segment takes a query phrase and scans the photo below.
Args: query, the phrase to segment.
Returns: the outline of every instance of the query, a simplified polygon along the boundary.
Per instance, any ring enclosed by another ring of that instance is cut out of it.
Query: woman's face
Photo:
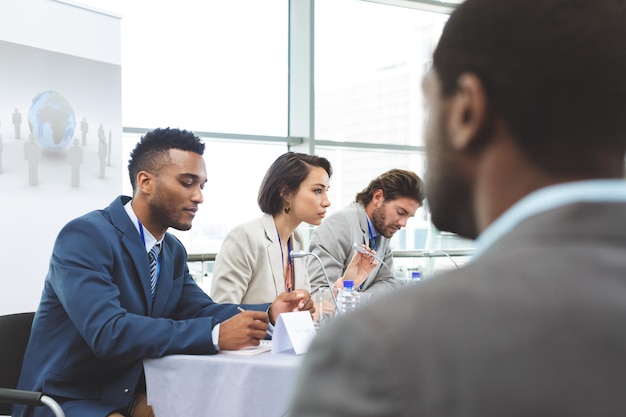
[[[288,200],[291,204],[291,215],[303,222],[313,225],[319,225],[325,216],[327,207],[331,205],[327,194],[329,186],[329,176],[323,167],[312,167],[308,175],[300,185],[299,189]]]

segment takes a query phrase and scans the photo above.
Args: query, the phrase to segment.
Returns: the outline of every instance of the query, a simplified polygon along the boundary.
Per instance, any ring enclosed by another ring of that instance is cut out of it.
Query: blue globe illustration
[[[76,126],[75,114],[70,102],[62,95],[55,91],[45,91],[36,95],[32,100],[28,115],[29,126],[32,133],[38,143],[45,149],[58,151],[64,149],[71,143]]]

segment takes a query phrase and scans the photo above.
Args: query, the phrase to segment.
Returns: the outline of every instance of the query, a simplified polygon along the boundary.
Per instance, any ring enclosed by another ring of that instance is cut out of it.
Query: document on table
[[[259,346],[251,346],[236,350],[229,350],[223,349],[219,351],[222,353],[229,354],[246,356],[250,356],[269,351],[272,349],[272,340],[261,340]]]

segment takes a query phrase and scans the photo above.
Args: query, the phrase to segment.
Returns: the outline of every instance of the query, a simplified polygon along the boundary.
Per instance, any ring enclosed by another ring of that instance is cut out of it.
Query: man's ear
[[[485,91],[482,82],[475,74],[465,73],[460,76],[458,80],[458,90],[449,100],[447,127],[449,132],[452,146],[458,150],[467,150],[479,144],[477,142],[481,137],[480,133],[485,129],[488,117],[487,112],[487,101]]]
[[[383,203],[385,199],[384,197],[384,193],[382,189],[376,189],[372,195],[372,200],[375,204],[376,207],[378,207]]]
[[[152,191],[154,176],[145,171],[140,171],[137,175],[137,185],[138,189],[142,191],[142,193],[146,194],[150,194]]]

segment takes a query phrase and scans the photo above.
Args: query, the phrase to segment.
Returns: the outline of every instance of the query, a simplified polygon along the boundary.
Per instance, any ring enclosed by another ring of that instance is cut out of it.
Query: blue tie
[[[158,264],[158,259],[160,251],[160,244],[155,244],[149,253],[150,273],[150,279],[151,293],[153,297],[155,292],[157,282]]]
[[[377,250],[377,247],[375,238],[371,238],[370,237],[369,244],[370,249]]]

